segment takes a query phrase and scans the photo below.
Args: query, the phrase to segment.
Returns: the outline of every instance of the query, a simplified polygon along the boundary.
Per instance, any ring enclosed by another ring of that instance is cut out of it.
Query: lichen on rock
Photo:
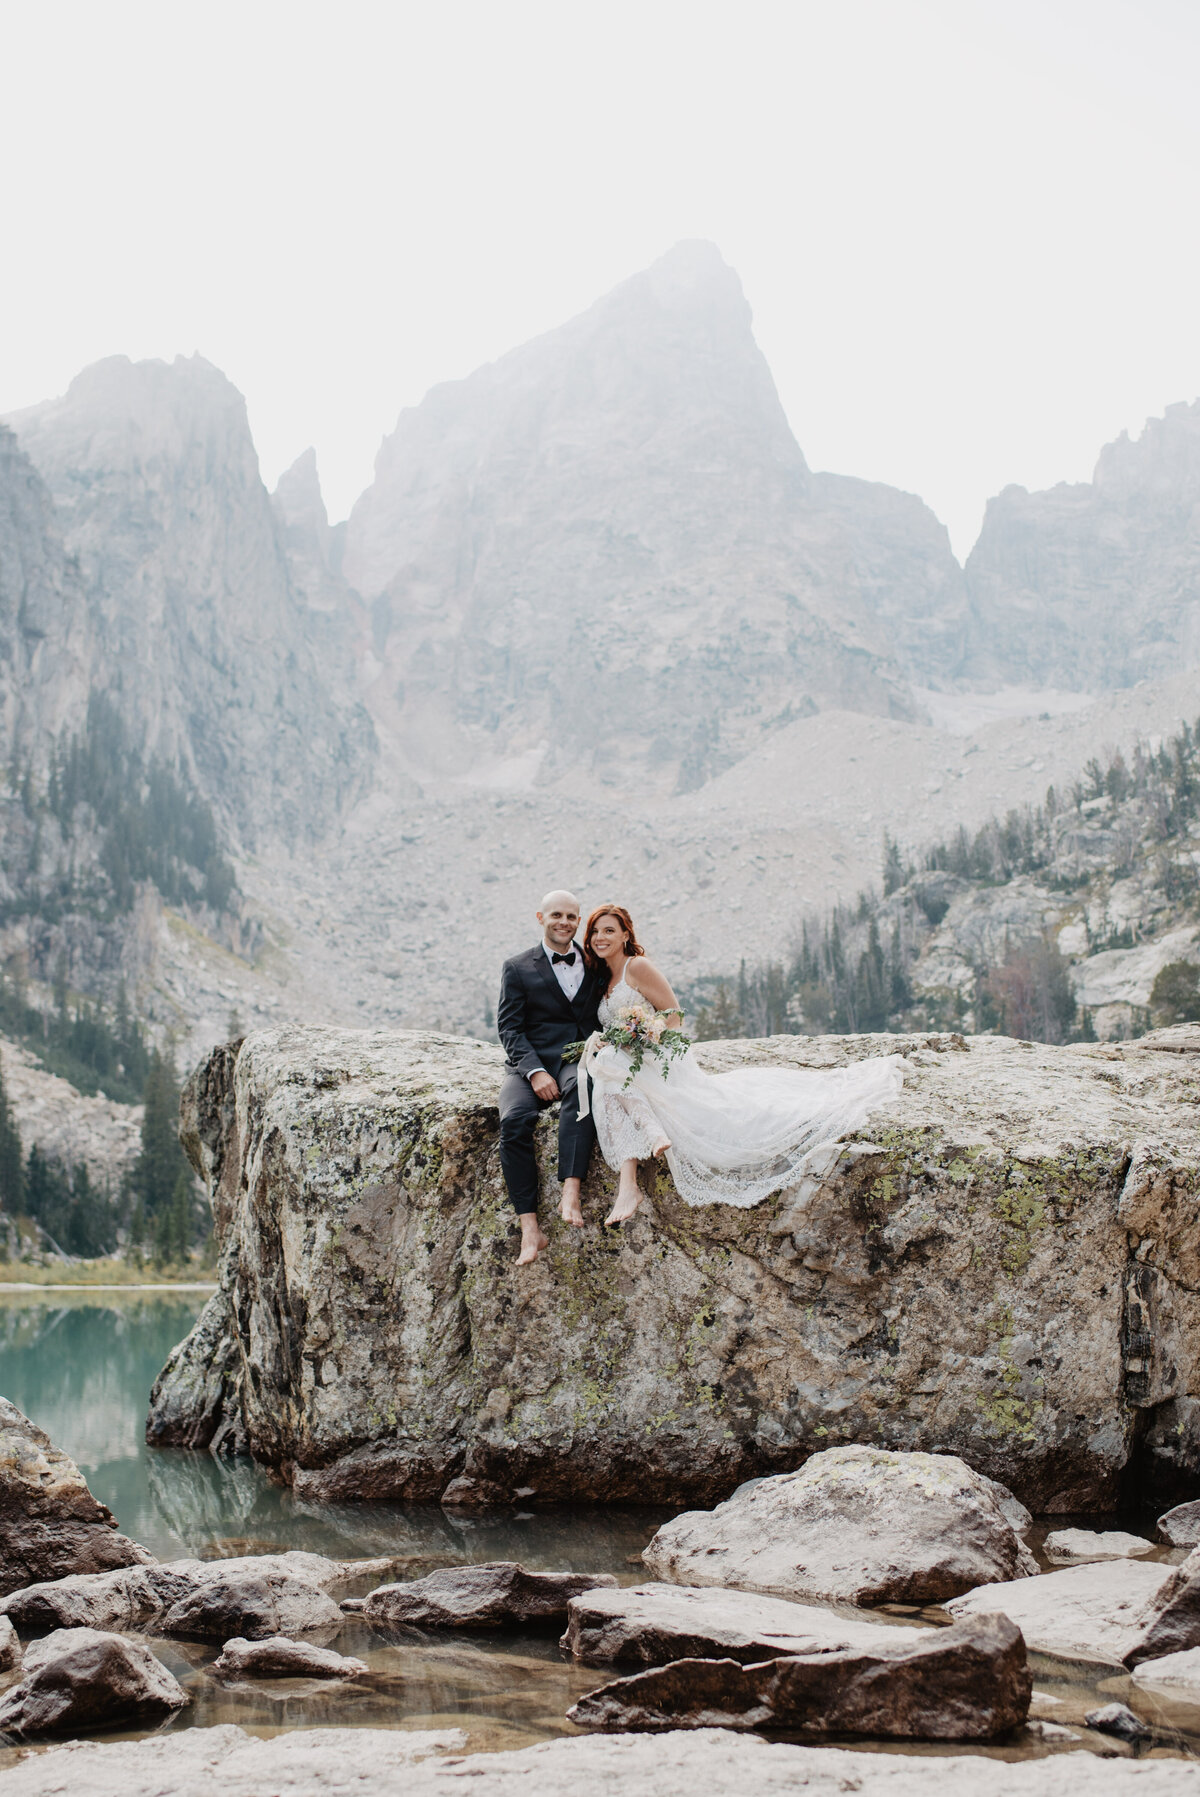
[[[956,1454],[1043,1512],[1106,1509],[1136,1465],[1187,1475],[1193,1451],[1144,1452],[1172,1407],[1200,1406],[1200,1304],[1182,1195],[1194,1189],[1200,1139],[1184,1057],[1138,1043],[1061,1047],[956,1036],[800,1038],[704,1045],[705,1063],[829,1066],[899,1050],[910,1062],[904,1095],[849,1143],[826,1177],[746,1210],[686,1206],[660,1171],[636,1221],[614,1238],[598,1227],[613,1180],[595,1161],[584,1193],[585,1231],[558,1224],[551,1115],[537,1137],[550,1248],[532,1268],[514,1267],[514,1225],[498,1167],[499,1050],[482,1042],[429,1035],[281,1028],[213,1052],[184,1095],[184,1142],[211,1190],[221,1255],[220,1288],[154,1387],[148,1440],[249,1452],[313,1499],[430,1500],[453,1484],[456,1500],[716,1502],[746,1478],[797,1468],[815,1450],[845,1443]]]

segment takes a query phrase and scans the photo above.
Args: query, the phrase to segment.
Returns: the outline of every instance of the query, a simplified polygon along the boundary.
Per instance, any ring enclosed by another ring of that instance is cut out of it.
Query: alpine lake
[[[187,1555],[207,1559],[298,1548],[342,1558],[393,1555],[404,1561],[395,1577],[418,1577],[438,1566],[515,1559],[533,1569],[613,1573],[623,1585],[644,1581],[640,1552],[671,1511],[660,1508],[556,1507],[465,1516],[430,1505],[389,1508],[303,1503],[248,1460],[145,1447],[143,1433],[149,1391],[171,1348],[188,1332],[208,1294],[196,1289],[29,1288],[0,1290],[0,1390],[76,1460],[95,1495],[112,1508],[123,1531],[165,1560]],[[192,1702],[166,1729],[233,1723],[260,1735],[321,1726],[463,1730],[467,1751],[513,1749],[576,1732],[564,1714],[579,1697],[620,1672],[577,1666],[561,1654],[555,1634],[411,1630],[387,1640],[350,1614],[332,1645],[367,1662],[370,1675],[352,1681],[217,1679],[210,1670],[220,1646],[153,1639],[154,1650],[185,1687]],[[1200,1706],[1163,1703],[1114,1670],[1033,1654],[1035,1693],[1030,1727],[986,1745],[912,1743],[831,1736],[825,1744],[918,1755],[976,1753],[1010,1761],[1081,1749],[1111,1756],[1200,1758]],[[1154,1740],[1133,1747],[1082,1727],[1084,1712],[1115,1700],[1126,1702],[1155,1727]],[[1154,1515],[1045,1520],[1030,1539],[1035,1552],[1052,1526],[1123,1527],[1151,1536]],[[895,1605],[870,1612],[875,1620],[945,1625],[944,1611]],[[147,1730],[111,1731],[105,1738],[136,1738]],[[1156,1548],[1157,1558],[1180,1559],[1182,1552]],[[18,1751],[0,1746],[1,1769]]]

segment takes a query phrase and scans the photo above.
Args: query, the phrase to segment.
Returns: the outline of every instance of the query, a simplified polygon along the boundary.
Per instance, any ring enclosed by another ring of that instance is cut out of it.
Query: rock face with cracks
[[[144,1645],[115,1634],[84,1627],[56,1631],[26,1649],[21,1681],[0,1699],[0,1733],[22,1738],[86,1729],[132,1718],[165,1718],[190,1702],[175,1678]]]
[[[890,1452],[849,1445],[814,1455],[800,1471],[757,1481],[710,1512],[685,1512],[660,1528],[642,1555],[650,1571],[681,1582],[738,1586],[790,1596],[863,1603],[893,1601],[940,1602],[984,1582],[1035,1573],[1038,1565],[1002,1510],[996,1487],[953,1456]]]
[[[627,1677],[583,1696],[567,1714],[579,1726],[610,1730],[719,1726],[749,1730],[774,1729],[803,1733],[847,1733],[900,1738],[954,1740],[987,1739],[1022,1724],[1029,1710],[1032,1682],[1021,1632],[1004,1617],[993,1616],[895,1641],[874,1650],[851,1650],[744,1665],[733,1660],[686,1659]]]
[[[154,1556],[119,1532],[111,1510],[94,1498],[76,1464],[14,1405],[0,1397],[0,1593],[7,1593],[33,1582],[73,1574],[87,1574],[151,1562]]]
[[[552,1115],[537,1138],[551,1247],[532,1268],[515,1268],[514,1226],[498,1165],[499,1050],[470,1040],[323,1029],[276,1029],[216,1051],[191,1079],[184,1103],[184,1142],[211,1191],[220,1252],[220,1288],[153,1390],[149,1441],[251,1452],[312,1499],[430,1500],[463,1480],[484,1499],[718,1502],[746,1478],[796,1469],[812,1452],[844,1442],[956,1454],[1042,1512],[1102,1511],[1146,1468],[1188,1475],[1190,1405],[1200,1419],[1200,1127],[1194,1057],[1137,1044],[1057,1047],[950,1036],[799,1038],[703,1045],[706,1065],[835,1065],[898,1049],[910,1070],[898,1103],[869,1121],[824,1178],[745,1210],[686,1207],[659,1171],[638,1218],[614,1241],[596,1226],[613,1181],[595,1162],[584,1192],[589,1229],[572,1232],[556,1220]]]

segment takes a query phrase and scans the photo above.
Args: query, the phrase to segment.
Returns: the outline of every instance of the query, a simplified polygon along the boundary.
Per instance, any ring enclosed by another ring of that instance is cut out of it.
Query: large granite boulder
[[[338,1653],[310,1642],[297,1641],[278,1635],[255,1641],[238,1636],[225,1641],[221,1654],[212,1664],[212,1673],[223,1678],[245,1677],[268,1678],[313,1677],[327,1679],[350,1679],[364,1676],[370,1670],[364,1661]]]
[[[112,1512],[93,1496],[74,1461],[7,1399],[0,1398],[0,1593],[7,1593],[37,1581],[150,1563],[154,1559],[150,1552],[120,1533]]]
[[[949,1602],[946,1607],[956,1619],[983,1614],[1004,1614],[1021,1628],[1029,1650],[1116,1665],[1131,1662],[1159,1611],[1160,1600],[1177,1568],[1136,1560],[1119,1559],[1084,1564],[1009,1583],[984,1585]],[[1156,1650],[1164,1655],[1172,1649],[1164,1645]]]
[[[132,1719],[161,1719],[186,1706],[190,1700],[176,1679],[146,1646],[113,1633],[86,1628],[55,1631],[26,1649],[21,1680],[0,1699],[0,1733],[19,1739],[84,1730]]]
[[[215,1053],[188,1086],[183,1137],[211,1192],[221,1252],[220,1289],[158,1379],[147,1429],[151,1443],[244,1447],[312,1499],[430,1500],[460,1478],[523,1503],[575,1499],[717,1503],[743,1479],[797,1469],[812,1452],[843,1443],[956,1454],[1043,1512],[1109,1507],[1164,1407],[1200,1403],[1200,1296],[1193,1225],[1200,1143],[1189,1056],[1136,1044],[1059,1046],[946,1036],[803,1038],[702,1045],[707,1065],[832,1066],[890,1051],[905,1054],[910,1071],[900,1100],[868,1123],[824,1178],[747,1210],[685,1206],[661,1172],[639,1217],[615,1239],[597,1226],[612,1178],[595,1162],[584,1195],[591,1228],[573,1232],[556,1220],[551,1115],[538,1136],[551,1247],[532,1268],[515,1268],[514,1225],[498,1166],[499,1050],[482,1042],[412,1034],[280,1028]]]
[[[892,1601],[940,1602],[984,1582],[1037,1573],[1037,1563],[1003,1512],[994,1486],[954,1456],[891,1452],[863,1446],[843,1446],[813,1456],[800,1471],[754,1482],[711,1512],[685,1512],[660,1528],[642,1555],[651,1572],[686,1583],[729,1585],[800,1597],[861,1603]]]
[[[1005,1618],[992,1616],[896,1639],[873,1650],[848,1650],[748,1665],[729,1659],[687,1659],[634,1674],[584,1695],[567,1714],[578,1726],[606,1730],[664,1730],[683,1726],[950,1740],[988,1739],[1020,1725],[1029,1712],[1032,1682],[1021,1632]]]

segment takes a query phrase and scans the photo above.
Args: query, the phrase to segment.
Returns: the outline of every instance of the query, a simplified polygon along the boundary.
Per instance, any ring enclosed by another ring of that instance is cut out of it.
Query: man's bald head
[[[555,909],[572,909],[577,919],[581,914],[580,903],[574,894],[564,889],[556,889],[546,894],[540,902],[538,913],[539,917]]]
[[[556,889],[546,894],[541,901],[537,914],[545,942],[555,951],[562,952],[571,946],[581,915],[580,904],[576,897],[566,889]]]

